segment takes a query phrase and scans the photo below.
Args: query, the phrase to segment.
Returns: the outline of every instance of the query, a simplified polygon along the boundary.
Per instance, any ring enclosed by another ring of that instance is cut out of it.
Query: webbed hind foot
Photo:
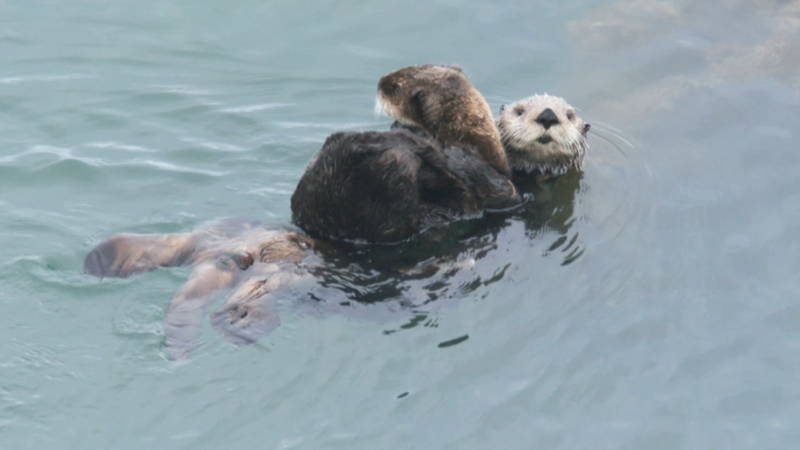
[[[84,263],[84,272],[99,277],[117,277],[124,278],[133,274],[151,270],[159,266],[172,266],[185,264],[190,260],[194,249],[192,234],[143,234],[121,233],[112,236],[95,247],[86,257]]]

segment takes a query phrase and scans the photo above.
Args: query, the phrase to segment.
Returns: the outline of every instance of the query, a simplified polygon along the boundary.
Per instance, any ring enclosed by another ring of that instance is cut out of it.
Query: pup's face
[[[584,120],[577,116],[575,109],[562,98],[548,95],[536,95],[502,107],[497,123],[506,152],[513,170],[528,173],[538,173],[546,175],[556,175],[564,173],[571,167],[579,168],[587,147],[585,137],[590,127]]]

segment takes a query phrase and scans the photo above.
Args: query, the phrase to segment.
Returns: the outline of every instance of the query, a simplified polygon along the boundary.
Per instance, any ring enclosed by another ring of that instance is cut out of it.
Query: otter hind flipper
[[[235,344],[251,344],[277,327],[281,323],[275,304],[275,296],[268,294],[291,285],[301,279],[298,264],[317,243],[307,236],[294,232],[284,232],[261,241],[258,243],[257,259],[247,277],[236,286],[228,296],[225,302],[218,310],[211,314],[212,325],[222,334],[225,339]]]
[[[184,359],[199,344],[203,321],[207,305],[213,295],[234,283],[238,278],[241,271],[231,260],[229,255],[223,255],[219,258],[204,261],[196,265],[188,279],[174,295],[168,309],[164,324],[165,344],[165,351],[168,357],[173,360]]]
[[[273,264],[267,264],[263,266],[270,272],[261,277],[253,278],[244,281],[237,286],[218,310],[211,314],[211,323],[223,336],[228,341],[238,345],[251,344],[270,332],[280,325],[280,318],[275,303],[275,298],[269,294],[274,291],[297,281],[300,277],[292,271]]]
[[[114,277],[125,278],[133,274],[151,270],[159,266],[172,266],[185,264],[191,257],[193,250],[193,240],[189,234],[143,234],[121,233],[112,236],[95,247],[86,257],[84,261],[84,272],[99,277]]]

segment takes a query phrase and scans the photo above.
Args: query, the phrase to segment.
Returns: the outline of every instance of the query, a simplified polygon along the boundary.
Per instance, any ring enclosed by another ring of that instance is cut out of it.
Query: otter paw
[[[253,343],[276,328],[280,323],[280,319],[270,299],[264,298],[259,298],[246,301],[226,304],[218,310],[211,314],[211,323],[223,336],[228,341],[238,345]]]

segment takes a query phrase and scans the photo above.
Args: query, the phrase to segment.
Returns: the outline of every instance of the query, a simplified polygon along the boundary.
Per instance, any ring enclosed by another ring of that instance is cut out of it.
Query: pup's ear
[[[507,105],[503,104],[500,106],[499,113],[501,114],[503,113]]]
[[[412,119],[420,125],[424,126],[427,122],[426,114],[427,116],[426,95],[424,89],[418,87],[412,94],[409,101],[410,108],[414,115]]]

